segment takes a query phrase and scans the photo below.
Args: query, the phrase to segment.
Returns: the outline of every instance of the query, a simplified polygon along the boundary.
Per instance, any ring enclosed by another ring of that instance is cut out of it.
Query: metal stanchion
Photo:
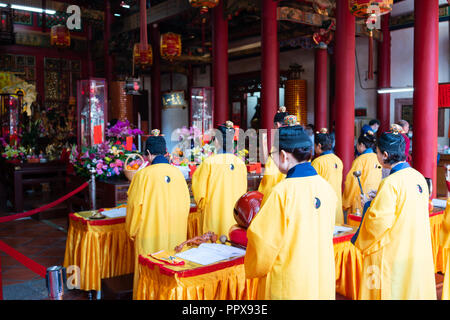
[[[91,197],[91,209],[94,214],[95,209],[96,211],[97,209],[97,201],[96,203],[97,197],[97,192],[95,186],[95,168],[91,168],[90,173],[91,171],[91,180],[89,185],[89,189]],[[101,290],[97,291],[96,296],[97,300],[100,300],[102,295]],[[88,299],[92,301],[92,296],[93,296],[91,291],[89,291],[88,295]]]
[[[95,168],[91,168],[90,170],[91,176],[90,184],[89,186],[90,190],[91,210],[94,211],[96,210],[96,189],[95,174],[96,172]]]
[[[90,186],[90,195],[91,209],[93,213],[96,209],[96,188],[95,175],[96,171],[95,168],[91,168],[90,171],[91,175]],[[97,300],[100,300],[101,298],[101,292],[100,290],[96,292],[96,296]],[[89,300],[92,300],[93,295],[92,292],[89,292],[88,297]]]
[[[48,294],[51,300],[63,300],[64,290],[64,278],[65,278],[64,274],[65,268],[61,266],[54,266],[47,268],[46,279],[46,283],[48,291]]]

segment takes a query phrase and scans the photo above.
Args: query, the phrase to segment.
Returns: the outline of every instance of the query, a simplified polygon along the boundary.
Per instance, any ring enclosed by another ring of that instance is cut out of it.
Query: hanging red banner
[[[447,84],[440,84],[439,87],[439,100],[438,104],[439,108],[450,108],[450,83],[445,83]]]

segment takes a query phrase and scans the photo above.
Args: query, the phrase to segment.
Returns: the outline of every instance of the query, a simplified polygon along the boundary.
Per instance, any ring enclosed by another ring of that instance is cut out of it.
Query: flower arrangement
[[[113,143],[119,141],[123,142],[126,138],[126,137],[131,136],[135,137],[135,136],[144,134],[144,132],[138,129],[134,128],[131,127],[130,123],[127,119],[126,121],[117,121],[113,126],[109,122],[108,124],[108,128],[106,128],[105,133],[107,139],[113,141]]]
[[[234,154],[238,157],[246,164],[249,164],[248,153],[249,153],[247,149],[243,149],[238,151]]]
[[[10,145],[6,145],[3,153],[2,154],[2,158],[6,160],[10,160],[17,161],[21,162],[26,160],[27,158],[27,153],[26,149],[22,146]]]
[[[126,151],[120,146],[112,146],[110,142],[104,142],[104,143],[88,148],[83,148],[82,152],[78,153],[77,148],[74,144],[69,158],[70,163],[74,166],[75,174],[88,178],[91,176],[91,170],[95,169],[95,177],[101,180],[104,180],[115,177],[119,177],[123,172],[124,163],[127,157]]]

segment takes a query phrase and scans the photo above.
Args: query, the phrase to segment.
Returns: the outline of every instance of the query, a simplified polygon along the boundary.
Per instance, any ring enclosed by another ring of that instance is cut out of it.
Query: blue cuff
[[[360,228],[362,224],[365,214],[370,206],[371,205],[371,201],[369,201],[365,203],[363,210],[363,212],[360,224],[356,232],[353,237],[352,237],[350,241],[354,245],[356,241],[359,234]]]

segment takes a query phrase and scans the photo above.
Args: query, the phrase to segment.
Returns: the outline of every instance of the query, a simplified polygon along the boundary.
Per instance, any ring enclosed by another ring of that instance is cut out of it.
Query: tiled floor
[[[4,223],[0,223],[0,240],[4,242],[24,255],[45,267],[63,264],[68,224],[67,217],[61,213],[58,217],[50,218],[43,220],[38,220],[31,218],[27,218]],[[21,299],[40,300],[48,299],[46,295],[45,280],[38,275],[28,269],[11,257],[0,251],[0,262],[3,290],[4,299],[23,300]],[[85,300],[89,298],[86,292],[75,290],[65,292],[64,300]],[[443,277],[438,275],[436,279],[438,283],[437,290],[439,300],[442,290],[442,285]],[[33,204],[37,199],[34,198],[30,198],[26,206],[25,210],[31,209]],[[0,207],[0,216],[8,215],[13,213],[7,211],[5,207]],[[337,294],[336,300],[349,300],[345,297]],[[49,201],[40,203],[43,204],[48,203]]]
[[[57,216],[46,220],[37,220],[34,218],[25,218],[4,223],[0,223],[0,240],[32,260],[46,268],[55,265],[63,265],[68,223],[67,219],[62,213]],[[47,299],[46,294],[45,279],[27,268],[10,256],[0,251],[0,264],[4,299]],[[37,194],[25,198],[25,210],[29,210],[35,207],[36,201],[41,198],[41,205],[51,202],[50,197],[41,194]],[[71,290],[64,295],[64,299],[87,299],[87,293]],[[0,210],[0,216],[7,216],[12,214],[3,201]],[[20,290],[29,290],[28,295]],[[43,292],[39,296],[38,291]],[[37,291],[32,290],[37,287]],[[36,292],[36,297],[32,296]]]

